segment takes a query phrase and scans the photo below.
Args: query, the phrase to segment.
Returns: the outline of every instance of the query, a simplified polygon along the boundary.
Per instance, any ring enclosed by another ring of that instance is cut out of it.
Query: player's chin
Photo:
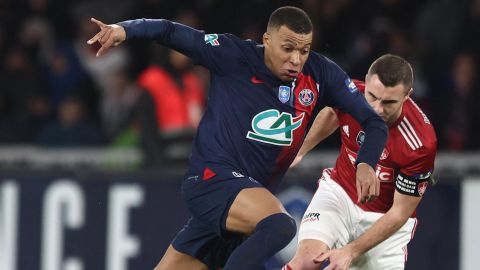
[[[285,73],[280,75],[280,79],[285,82],[290,82],[294,80],[297,76],[299,74],[293,74]]]

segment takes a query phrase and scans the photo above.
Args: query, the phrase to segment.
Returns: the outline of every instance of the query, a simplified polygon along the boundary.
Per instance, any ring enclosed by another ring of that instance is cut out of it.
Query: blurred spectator
[[[52,103],[55,109],[66,98],[72,95],[77,95],[82,97],[83,101],[90,111],[97,111],[98,94],[94,87],[90,77],[81,64],[77,55],[70,44],[66,42],[60,42],[56,44],[56,48],[48,62],[45,69],[51,93]]]
[[[168,61],[163,67],[155,65],[148,67],[139,77],[139,84],[153,99],[155,106],[157,125],[160,131],[164,133],[181,130],[194,130],[198,125],[204,105],[205,93],[201,82],[195,74],[191,72],[191,62],[187,57],[180,53],[170,49],[167,54]]]
[[[203,83],[192,70],[192,65],[189,58],[173,50],[168,50],[166,57],[167,61],[163,66],[156,64],[150,66],[140,74],[138,81],[139,85],[145,90],[142,94],[139,103],[138,115],[141,127],[141,142],[144,150],[147,166],[157,165],[163,161],[167,139],[169,144],[175,141],[180,141],[185,144],[190,142],[198,125],[203,111],[205,100],[205,92]]]
[[[113,140],[129,127],[131,123],[134,107],[137,102],[138,97],[140,93],[140,89],[135,82],[131,80],[129,76],[125,70],[118,70],[117,72],[112,74],[108,79],[108,84],[103,95],[101,107],[102,125],[102,129],[109,140]]]
[[[478,106],[478,101],[480,97],[480,85],[478,81],[478,66],[474,55],[468,52],[460,52],[455,57],[451,68],[450,75],[446,76],[447,80],[439,80],[435,92],[434,102],[436,125],[439,132],[439,143],[444,148],[450,150],[468,150],[479,149],[480,143],[479,139],[480,133],[480,123],[477,118],[480,114],[480,106]]]
[[[59,106],[57,119],[46,126],[38,138],[38,144],[45,146],[59,146],[64,147],[87,146],[94,146],[103,143],[103,139],[98,129],[89,121],[85,117],[85,108],[80,99],[74,96],[70,96],[62,100]]]
[[[27,143],[32,142],[37,135],[42,124],[48,120],[51,111],[47,95],[46,85],[35,65],[31,62],[26,53],[21,47],[14,47],[7,51],[2,67],[0,75],[0,143]]]

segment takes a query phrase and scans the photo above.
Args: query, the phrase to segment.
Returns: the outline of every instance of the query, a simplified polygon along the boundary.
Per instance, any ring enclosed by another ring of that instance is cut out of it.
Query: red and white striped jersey
[[[376,168],[376,173],[381,182],[380,196],[372,202],[357,205],[367,211],[379,212],[384,213],[389,210],[393,203],[394,191],[397,190],[404,194],[415,196],[422,196],[426,189],[433,170],[437,144],[436,134],[429,120],[412,99],[408,98],[403,104],[402,113],[395,123],[390,126],[388,140]],[[343,187],[353,201],[357,202],[356,181],[356,169],[354,165],[360,146],[363,142],[365,133],[360,125],[347,113],[337,111],[342,142],[341,151],[331,175],[334,180]],[[364,92],[365,86],[362,81],[354,81],[361,92]]]

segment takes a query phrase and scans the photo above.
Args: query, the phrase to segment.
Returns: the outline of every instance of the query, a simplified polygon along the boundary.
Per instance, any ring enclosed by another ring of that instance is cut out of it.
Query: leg
[[[252,235],[234,250],[225,266],[224,270],[247,269],[264,269],[263,266],[268,259],[288,244],[292,240],[296,233],[296,226],[295,221],[291,218],[278,200],[269,191],[264,188],[255,187],[241,190],[236,197],[229,210],[226,222],[226,228],[228,231]]]
[[[196,270],[208,270],[207,266],[197,259],[189,255],[177,251],[171,244],[164,255],[160,261],[154,269],[155,270],[183,269]]]
[[[322,252],[326,251],[329,249],[327,245],[319,240],[309,239],[305,239],[301,241],[300,240],[296,253],[293,258],[288,264],[293,270],[316,270],[321,269],[322,264],[314,264],[313,259],[318,256]]]
[[[225,264],[226,260],[233,250],[241,241],[242,237],[237,238],[233,237],[227,241],[218,235],[214,229],[197,219],[192,217],[176,236],[167,250],[164,256],[158,264],[155,270],[186,269],[202,270],[213,269],[219,269]]]
[[[341,246],[346,244],[351,240],[350,233],[354,225],[349,221],[357,219],[348,215],[351,211],[344,200],[350,200],[345,192],[339,192],[340,187],[330,179],[328,174],[324,174],[323,178],[319,182],[319,187],[306,210],[299,230],[298,237],[299,244],[293,259],[287,265],[293,270],[302,270],[323,269],[323,265],[314,263],[312,259],[332,247],[340,245]]]
[[[403,270],[405,267],[405,263],[407,259],[407,246],[413,236],[416,225],[416,218],[409,218],[405,224],[396,232],[388,238],[362,255],[352,262],[351,269],[374,270],[388,269],[395,270]],[[364,212],[361,222],[359,223],[356,237],[358,237],[371,227],[383,214],[370,212]]]

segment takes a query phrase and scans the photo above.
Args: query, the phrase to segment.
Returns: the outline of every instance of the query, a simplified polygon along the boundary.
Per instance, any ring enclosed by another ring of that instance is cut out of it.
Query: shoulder
[[[404,141],[412,153],[416,153],[419,155],[424,155],[435,154],[437,146],[437,137],[434,128],[426,115],[411,98],[408,98],[403,107],[404,111],[396,128],[397,128],[400,134],[400,140]]]
[[[258,43],[254,41],[249,39],[245,40],[240,38],[235,35],[228,33],[224,33],[226,34],[207,34],[205,35],[205,39],[206,43],[211,42],[213,42],[212,46],[213,45],[217,45],[217,46],[229,48],[234,47],[241,49],[247,49],[254,50]],[[215,44],[214,40],[218,40],[218,43]]]
[[[307,61],[304,66],[303,73],[310,76],[314,78],[317,83],[319,83],[320,87],[325,87],[329,88],[332,87],[336,89],[340,86],[344,86],[338,82],[343,82],[347,85],[350,81],[348,76],[342,68],[332,60],[325,56],[316,52],[311,52],[309,57]]]
[[[334,61],[323,55],[314,51],[311,51],[308,59],[305,65],[305,69],[310,72],[324,72],[342,70]]]

